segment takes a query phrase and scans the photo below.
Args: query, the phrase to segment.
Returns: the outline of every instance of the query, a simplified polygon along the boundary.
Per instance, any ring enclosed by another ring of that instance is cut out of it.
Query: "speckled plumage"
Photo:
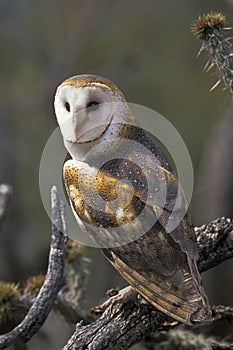
[[[102,77],[90,75],[82,75],[65,80],[58,89],[55,100],[56,115],[63,134],[64,142],[73,159],[65,163],[63,176],[73,212],[79,224],[102,249],[104,253],[119,272],[144,298],[160,310],[182,322],[201,321],[210,319],[211,315],[207,298],[201,284],[201,280],[196,266],[197,254],[197,247],[191,219],[187,211],[187,205],[180,185],[163,151],[138,124],[131,113],[123,95],[115,84]],[[117,104],[107,106],[101,115],[101,106],[105,101],[105,93],[107,102],[113,102]],[[168,229],[170,223],[181,217],[182,218],[173,230]],[[70,123],[65,130],[62,125],[63,117]],[[85,115],[79,119],[78,113],[85,109]],[[93,110],[88,111],[88,105],[94,106]],[[70,95],[68,87],[72,87]],[[98,117],[102,121],[97,123]]]

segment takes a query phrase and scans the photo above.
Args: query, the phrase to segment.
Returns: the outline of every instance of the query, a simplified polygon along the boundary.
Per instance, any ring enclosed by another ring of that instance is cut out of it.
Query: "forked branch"
[[[120,301],[114,303],[108,307],[98,320],[89,325],[82,326],[81,322],[78,324],[75,332],[63,350],[78,349],[80,350],[89,349],[101,350],[106,349],[127,349],[134,344],[138,342],[154,331],[168,330],[178,325],[178,322],[173,320],[153,307],[139,299],[136,303],[134,298],[124,303]],[[195,229],[199,250],[199,257],[198,265],[201,272],[205,271],[232,257],[233,255],[233,221],[230,219],[220,218],[207,225]],[[233,307],[218,306],[213,308],[213,323],[221,319],[225,319],[232,322],[233,320]],[[217,349],[218,343],[212,343],[212,349]],[[227,344],[225,349],[230,348]],[[223,344],[220,348],[224,349]]]

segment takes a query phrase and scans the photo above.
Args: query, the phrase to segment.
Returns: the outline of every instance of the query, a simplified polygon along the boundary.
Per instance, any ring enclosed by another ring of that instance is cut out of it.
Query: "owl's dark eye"
[[[65,102],[65,107],[68,112],[70,112],[70,104],[67,102]]]
[[[99,102],[95,101],[92,101],[88,103],[86,107],[87,108],[90,110],[97,110],[99,105]]]

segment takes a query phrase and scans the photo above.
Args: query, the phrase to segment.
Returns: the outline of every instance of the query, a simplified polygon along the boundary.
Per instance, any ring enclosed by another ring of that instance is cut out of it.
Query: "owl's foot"
[[[135,300],[136,301],[138,293],[130,286],[128,286],[117,292],[115,289],[113,294],[112,289],[109,294],[112,295],[109,299],[102,304],[94,307],[90,310],[94,313],[97,314],[101,314],[107,309],[111,306],[111,313],[116,313],[122,305],[126,303],[131,300]]]

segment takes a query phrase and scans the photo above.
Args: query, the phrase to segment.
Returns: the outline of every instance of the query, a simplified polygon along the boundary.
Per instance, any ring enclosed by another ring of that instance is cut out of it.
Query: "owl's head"
[[[128,107],[124,96],[117,86],[109,80],[99,76],[86,74],[84,75],[78,75],[65,80],[57,89],[55,97],[55,111],[58,123],[60,127],[65,143],[82,144],[93,142],[101,137],[106,131],[114,118],[115,123],[124,121],[124,117],[128,112]]]

